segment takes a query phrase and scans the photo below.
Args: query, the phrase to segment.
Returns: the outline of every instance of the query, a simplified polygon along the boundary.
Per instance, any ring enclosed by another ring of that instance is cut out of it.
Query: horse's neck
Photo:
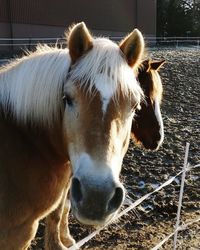
[[[42,158],[51,165],[59,165],[64,163],[68,160],[66,147],[64,143],[61,124],[51,128],[46,129],[46,128],[21,125],[17,124],[12,118],[9,118],[3,114],[4,115],[0,115],[0,127],[1,149],[1,155],[5,155],[10,154],[18,154],[19,156],[33,158]]]

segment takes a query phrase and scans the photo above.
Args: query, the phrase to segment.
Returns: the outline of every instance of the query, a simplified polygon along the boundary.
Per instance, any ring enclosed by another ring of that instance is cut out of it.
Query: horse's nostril
[[[80,181],[76,178],[73,178],[72,180],[71,193],[73,198],[77,203],[81,201],[83,196],[82,193],[81,189],[81,185]]]
[[[108,207],[108,209],[110,212],[115,211],[119,208],[123,201],[124,193],[123,189],[121,187],[117,187],[115,190],[115,192],[113,196],[109,202]]]

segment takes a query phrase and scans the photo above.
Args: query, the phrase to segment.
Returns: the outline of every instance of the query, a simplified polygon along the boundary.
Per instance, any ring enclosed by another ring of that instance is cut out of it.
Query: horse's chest
[[[53,169],[48,169],[46,174],[42,175],[38,183],[38,186],[35,191],[36,197],[32,197],[33,199],[33,204],[35,199],[35,208],[40,214],[40,216],[44,216],[55,209],[58,205],[62,196],[63,191],[69,181],[70,177],[70,169],[63,165],[63,166],[54,167]]]

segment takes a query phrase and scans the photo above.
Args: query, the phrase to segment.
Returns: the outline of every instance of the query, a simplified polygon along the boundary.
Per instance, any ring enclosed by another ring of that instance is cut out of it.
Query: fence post
[[[182,177],[181,182],[180,192],[179,197],[179,201],[177,213],[176,227],[175,228],[176,231],[174,235],[173,250],[176,250],[176,245],[178,232],[177,228],[178,229],[180,221],[180,215],[182,204],[183,195],[185,179],[187,164],[188,166],[187,162],[188,158],[189,146],[191,144],[187,143],[186,144],[186,148],[184,162]]]

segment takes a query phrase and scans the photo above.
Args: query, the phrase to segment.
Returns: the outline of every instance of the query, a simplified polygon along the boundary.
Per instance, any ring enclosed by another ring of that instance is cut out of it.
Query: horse
[[[141,103],[141,108],[136,110],[136,113],[133,120],[132,125],[132,137],[136,144],[143,146],[143,148],[150,150],[158,150],[162,143],[164,138],[164,133],[163,122],[161,113],[160,108],[160,104],[162,100],[163,90],[161,79],[158,71],[165,62],[165,60],[156,61],[148,60],[143,61],[141,65],[138,70],[138,80],[144,92],[145,97],[145,101]]]
[[[144,40],[140,31],[135,29],[119,43],[119,45],[105,38],[94,38],[84,23],[79,23],[71,27],[67,35],[67,49],[46,46],[39,46],[37,50],[11,62],[0,70],[0,136],[1,140],[0,157],[0,249],[9,250],[27,249],[35,236],[39,220],[45,217],[57,209],[64,211],[64,216],[69,212],[64,208],[63,203],[70,187],[70,199],[74,216],[83,224],[99,226],[108,222],[116,215],[124,200],[124,188],[119,178],[123,158],[128,148],[131,132],[132,120],[143,97],[143,91],[136,79],[134,72],[140,64],[144,49]],[[54,249],[66,249],[65,242],[58,241],[58,245],[54,238],[49,237],[47,247]],[[66,222],[59,217],[54,217],[58,222],[59,228],[63,228]],[[67,233],[63,236],[66,241],[70,240]]]
[[[153,61],[150,59],[146,59],[148,60],[143,61],[139,67],[137,76],[138,82],[143,90],[145,96],[138,108],[135,112],[136,114],[133,118],[132,123],[131,134],[136,146],[141,146],[147,150],[157,150],[161,145],[163,141],[164,135],[163,123],[161,114],[160,109],[160,104],[162,99],[162,95],[163,91],[161,79],[158,71],[165,62],[165,60],[161,60]],[[67,197],[67,193],[65,196],[59,207],[54,211],[46,218],[45,239],[45,244],[47,249],[62,249],[60,248],[56,248],[56,246],[60,245],[60,242],[64,242],[66,247],[76,243],[73,239],[70,234],[68,226],[68,216],[70,208],[70,202]],[[53,247],[51,239],[54,239],[54,243],[57,242]]]

